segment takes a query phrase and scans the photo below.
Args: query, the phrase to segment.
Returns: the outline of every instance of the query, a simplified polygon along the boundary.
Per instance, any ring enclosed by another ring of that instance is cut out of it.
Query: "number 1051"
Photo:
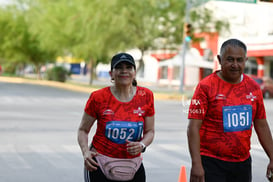
[[[228,127],[232,127],[245,126],[249,126],[250,124],[249,116],[249,112],[241,112],[237,113],[228,113],[227,115]]]

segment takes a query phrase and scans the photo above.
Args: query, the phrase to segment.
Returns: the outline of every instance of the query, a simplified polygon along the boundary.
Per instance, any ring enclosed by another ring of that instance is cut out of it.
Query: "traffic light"
[[[185,23],[184,28],[184,35],[185,33],[184,39],[186,42],[190,42],[192,38],[193,33],[192,26],[190,23]]]

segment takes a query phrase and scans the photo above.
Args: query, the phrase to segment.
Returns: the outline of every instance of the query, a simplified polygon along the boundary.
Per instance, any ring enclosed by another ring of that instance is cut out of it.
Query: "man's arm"
[[[270,129],[268,123],[266,119],[256,119],[254,122],[254,128],[257,134],[259,141],[263,148],[270,160],[270,161],[267,168],[267,177],[271,171],[272,173],[273,171],[273,141]],[[273,182],[273,178],[271,181]]]
[[[190,180],[191,182],[200,181],[204,181],[204,170],[202,164],[200,152],[200,135],[199,131],[202,124],[202,120],[195,119],[191,119],[190,118],[187,132],[189,149],[192,161],[192,167],[190,176]]]

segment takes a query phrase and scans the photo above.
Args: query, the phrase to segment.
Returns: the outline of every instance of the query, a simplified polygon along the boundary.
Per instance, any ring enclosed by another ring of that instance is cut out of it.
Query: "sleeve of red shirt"
[[[154,103],[154,99],[153,92],[148,89],[147,88],[145,92],[147,93],[147,99],[148,107],[146,112],[146,116],[153,116],[155,114]]]
[[[256,117],[255,115],[254,119],[266,119],[266,114],[264,104],[262,91],[259,89],[257,104],[257,108]]]
[[[89,115],[95,118],[97,118],[97,113],[99,113],[95,110],[99,107],[96,106],[95,96],[93,95],[96,95],[91,93],[89,99],[88,99],[86,104],[85,107],[84,111]]]
[[[190,103],[188,115],[188,119],[199,119],[203,120],[205,117],[208,106],[208,99],[207,92],[204,86],[205,85],[203,85],[199,83],[197,86],[193,96]]]

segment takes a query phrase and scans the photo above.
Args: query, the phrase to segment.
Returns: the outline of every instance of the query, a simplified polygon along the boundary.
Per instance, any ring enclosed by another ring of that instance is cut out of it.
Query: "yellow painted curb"
[[[39,85],[50,86],[58,88],[61,88],[74,91],[81,92],[90,93],[98,89],[99,88],[94,88],[86,86],[82,86],[74,84],[70,84],[70,83],[44,80],[37,80],[29,79],[18,77],[10,77],[0,76],[0,82],[20,83],[24,83],[35,84]],[[174,93],[160,93],[154,92],[154,96],[155,100],[181,100],[182,96],[182,94]]]

